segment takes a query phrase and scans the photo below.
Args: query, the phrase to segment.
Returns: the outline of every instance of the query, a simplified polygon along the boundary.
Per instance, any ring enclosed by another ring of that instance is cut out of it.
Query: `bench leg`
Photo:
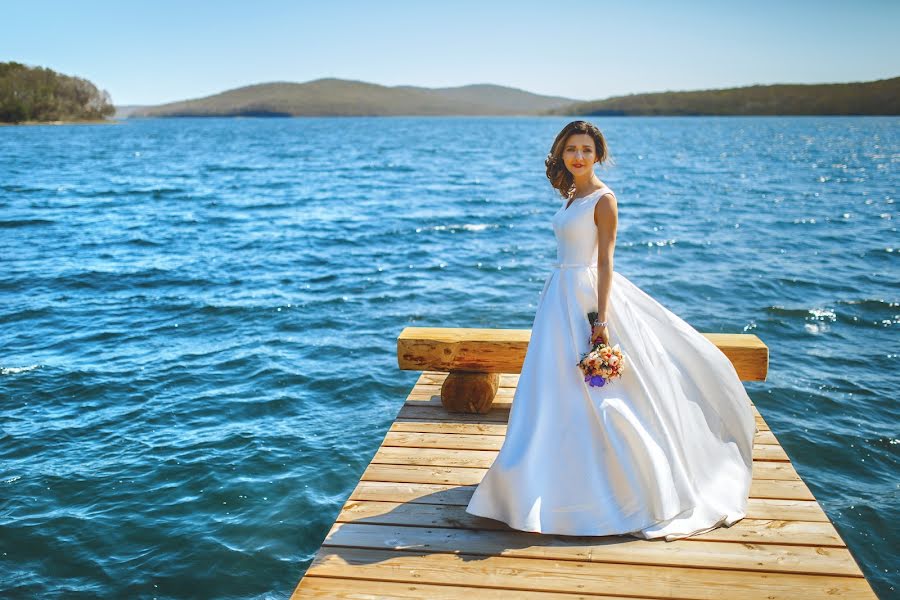
[[[490,411],[493,401],[499,387],[499,373],[491,373],[471,371],[461,371],[451,370],[441,387],[441,401],[446,410],[450,412],[476,413],[483,414]]]

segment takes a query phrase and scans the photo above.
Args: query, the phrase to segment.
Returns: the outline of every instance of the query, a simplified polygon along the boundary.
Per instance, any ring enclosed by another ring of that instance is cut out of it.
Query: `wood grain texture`
[[[447,372],[456,370],[511,374],[519,374],[531,336],[531,329],[498,329],[406,327],[399,334],[397,342],[398,368],[405,370],[436,371]],[[702,333],[730,359],[742,381],[764,381],[767,375],[769,356],[768,347],[754,334]]]

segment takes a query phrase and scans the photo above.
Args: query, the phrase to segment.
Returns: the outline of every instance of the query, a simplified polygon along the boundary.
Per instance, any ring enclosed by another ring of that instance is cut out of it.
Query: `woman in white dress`
[[[604,135],[588,121],[573,121],[557,135],[546,161],[547,177],[564,200],[552,219],[558,255],[540,294],[529,343],[510,412],[506,436],[497,457],[474,492],[465,511],[501,521],[518,530],[565,535],[631,535],[642,538],[679,539],[735,523],[745,516],[752,471],[752,444],[756,428],[749,398],[730,360],[712,342],[613,268],[618,212],[616,194],[594,174],[594,166],[609,159]],[[626,366],[621,377],[598,387],[587,384],[577,362],[596,339],[621,348]],[[597,312],[597,322],[590,324],[586,315]]]

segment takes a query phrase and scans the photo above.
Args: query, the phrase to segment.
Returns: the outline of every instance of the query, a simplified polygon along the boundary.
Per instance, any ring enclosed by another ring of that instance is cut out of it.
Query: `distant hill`
[[[635,94],[579,103],[544,111],[552,115],[616,116],[667,115],[900,115],[900,77],[866,82],[823,84],[781,84],[705,90]]]
[[[252,116],[381,116],[404,115],[556,115],[611,116],[677,115],[900,115],[900,77],[869,82],[822,84],[788,84],[760,85],[732,88],[635,94],[590,101],[579,101],[569,98],[534,94],[521,89],[487,84],[480,84],[446,88],[431,88],[411,86],[384,86],[365,82],[327,78],[302,83],[276,82],[246,86],[206,97],[154,106],[123,106],[117,108],[117,117]]]
[[[123,119],[128,117],[137,110],[147,108],[147,105],[116,105],[114,118],[119,119]]]
[[[85,79],[62,74],[47,68],[33,67],[17,62],[0,62],[0,123],[24,123],[93,121],[104,120],[116,111],[106,90],[101,92],[93,83]]]
[[[571,98],[544,96],[513,88],[486,84],[447,88],[431,88],[408,86],[391,87],[358,81],[324,78],[303,83],[275,82],[246,86],[206,97],[135,109],[128,117],[243,116],[380,116],[403,115],[508,115],[537,114],[549,109],[571,104],[577,100]]]

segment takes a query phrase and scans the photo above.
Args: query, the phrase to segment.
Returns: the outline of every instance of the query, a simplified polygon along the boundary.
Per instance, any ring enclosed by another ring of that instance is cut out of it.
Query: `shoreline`
[[[14,123],[10,122],[0,122],[0,126],[40,125],[84,125],[99,124],[118,125],[122,124],[122,119],[99,119],[97,120],[74,120],[52,121],[26,121]]]

